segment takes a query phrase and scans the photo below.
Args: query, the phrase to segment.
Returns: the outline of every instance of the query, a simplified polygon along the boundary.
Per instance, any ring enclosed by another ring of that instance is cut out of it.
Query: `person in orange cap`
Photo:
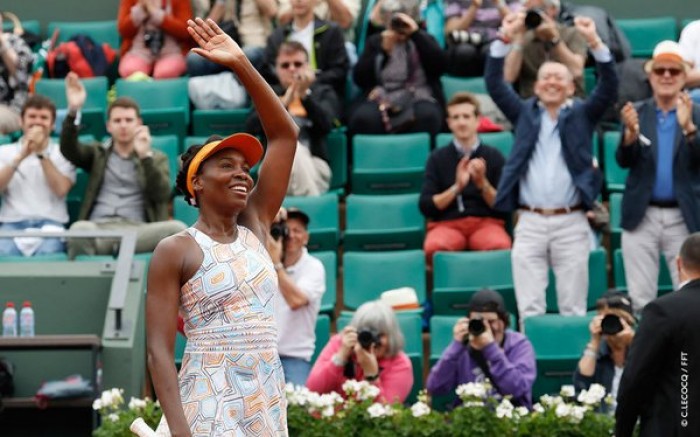
[[[226,66],[236,74],[250,95],[259,113],[267,140],[267,155],[261,166],[256,185],[249,172],[262,159],[263,147],[255,137],[240,132],[224,138],[211,138],[205,144],[190,147],[182,158],[182,168],[177,177],[177,187],[191,204],[199,208],[199,218],[192,227],[160,242],[154,252],[149,270],[146,315],[149,367],[156,392],[172,435],[194,436],[231,435],[287,435],[285,385],[283,370],[278,354],[274,302],[279,289],[275,267],[265,247],[270,226],[279,210],[287,188],[297,141],[297,128],[278,98],[254,68],[239,46],[212,21],[188,21],[188,31],[198,45],[193,51],[209,60]],[[173,356],[178,312],[183,316],[187,343],[178,379]]]
[[[655,48],[652,59],[644,65],[653,93],[650,99],[634,104],[627,102],[621,111],[623,132],[620,145],[616,152],[617,163],[623,168],[629,169],[621,208],[622,248],[626,280],[635,312],[640,312],[645,305],[656,297],[660,254],[664,255],[672,277],[674,289],[679,287],[678,275],[673,263],[685,238],[691,233],[700,231],[700,136],[697,131],[700,124],[700,106],[694,104],[684,88],[691,67],[678,43],[671,41],[662,41]]]

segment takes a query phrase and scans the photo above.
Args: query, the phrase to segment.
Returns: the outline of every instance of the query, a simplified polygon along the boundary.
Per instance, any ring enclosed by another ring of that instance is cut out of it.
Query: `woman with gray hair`
[[[377,401],[389,403],[404,402],[411,390],[413,383],[413,372],[410,360],[404,352],[404,337],[400,330],[396,316],[391,307],[377,300],[368,302],[360,306],[347,327],[332,337],[324,348],[313,367],[305,385],[311,390],[320,393],[337,392],[343,394],[342,386],[344,382],[351,379],[368,381],[380,389]]]

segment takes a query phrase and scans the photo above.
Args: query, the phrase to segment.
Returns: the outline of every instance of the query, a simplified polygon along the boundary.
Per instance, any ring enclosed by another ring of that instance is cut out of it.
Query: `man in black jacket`
[[[644,65],[653,91],[653,97],[637,104],[628,103],[622,108],[621,116],[624,126],[621,142],[616,153],[616,160],[621,167],[629,169],[622,205],[621,225],[623,229],[622,248],[626,279],[630,294],[635,304],[635,311],[640,311],[644,305],[656,297],[660,253],[665,255],[675,288],[679,282],[672,265],[681,245],[689,233],[700,231],[700,135],[697,130],[700,125],[700,106],[693,104],[687,92],[683,91],[690,68],[678,44],[672,41],[662,41],[655,49],[653,58]]]
[[[641,424],[641,437],[651,437],[696,436],[700,434],[700,233],[694,233],[685,240],[676,261],[681,287],[678,291],[664,296],[651,302],[644,308],[639,329],[636,334],[629,353],[617,396],[616,425],[616,437],[632,436],[638,416]]]
[[[287,194],[297,196],[320,195],[328,190],[331,176],[326,147],[326,138],[332,129],[339,112],[340,105],[333,89],[328,85],[320,82],[309,64],[307,52],[301,43],[294,41],[283,42],[279,48],[275,65],[276,73],[281,83],[272,87],[300,128],[297,147]],[[247,131],[252,134],[261,136],[263,132],[258,113],[253,110],[247,121]]]

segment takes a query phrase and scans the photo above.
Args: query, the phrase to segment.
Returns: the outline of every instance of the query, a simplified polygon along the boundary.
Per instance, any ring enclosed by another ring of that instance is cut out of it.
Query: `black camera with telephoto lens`
[[[362,348],[366,350],[370,350],[371,346],[380,344],[380,336],[378,332],[372,329],[360,329],[357,334],[357,338]]]
[[[526,29],[535,29],[540,26],[543,20],[543,16],[544,12],[538,8],[533,8],[527,10],[524,22]]]
[[[616,335],[624,329],[620,317],[616,315],[612,314],[608,314],[603,317],[601,324],[601,330],[603,334],[608,335]]]
[[[478,336],[484,333],[486,329],[484,321],[480,318],[473,318],[469,320],[468,327],[468,333],[474,336]]]
[[[287,225],[286,221],[283,220],[278,222],[274,222],[271,226],[270,230],[270,234],[274,240],[286,239],[289,235],[289,229]]]
[[[164,39],[164,35],[162,30],[158,29],[147,30],[144,34],[144,43],[146,47],[150,50],[153,55],[158,55],[163,47]]]

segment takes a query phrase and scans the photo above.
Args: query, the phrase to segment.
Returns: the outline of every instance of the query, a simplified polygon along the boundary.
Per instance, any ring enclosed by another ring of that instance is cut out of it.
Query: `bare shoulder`
[[[184,284],[197,270],[201,264],[203,259],[203,253],[194,239],[186,230],[165,238],[159,242],[154,251],[151,263],[151,269],[157,277],[161,272],[172,274],[177,272],[177,275],[180,279],[180,285]]]

